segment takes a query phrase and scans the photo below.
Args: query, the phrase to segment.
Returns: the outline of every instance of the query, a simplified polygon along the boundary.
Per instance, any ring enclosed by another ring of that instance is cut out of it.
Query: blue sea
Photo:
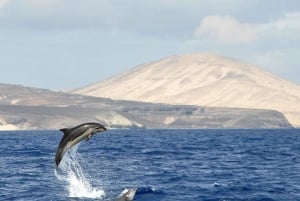
[[[107,132],[95,134],[89,141],[84,141],[67,152],[58,168],[56,168],[54,160],[56,149],[62,136],[61,131],[0,131],[0,200],[36,200],[71,201],[98,200],[113,201],[124,189],[137,188],[135,201],[240,201],[244,200],[263,201],[291,201],[300,200],[300,129],[251,130],[140,130],[108,130]]]

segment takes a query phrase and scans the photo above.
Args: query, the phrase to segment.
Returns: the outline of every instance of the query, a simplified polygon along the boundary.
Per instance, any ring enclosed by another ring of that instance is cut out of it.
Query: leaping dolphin
[[[58,166],[62,159],[62,158],[67,150],[78,143],[82,140],[85,139],[89,140],[92,136],[94,134],[100,132],[106,131],[107,129],[102,125],[98,123],[84,123],[72,128],[64,128],[60,129],[64,134],[64,135],[61,140],[57,149],[55,159],[56,165]]]

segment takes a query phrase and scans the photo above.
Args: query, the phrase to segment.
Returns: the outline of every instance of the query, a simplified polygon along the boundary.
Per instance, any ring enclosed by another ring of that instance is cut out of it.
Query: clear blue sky
[[[246,61],[257,65],[271,72],[300,85],[300,5],[299,0],[173,0],[0,0],[0,82],[57,90],[81,87],[110,77],[137,65],[172,55],[200,52],[207,52],[216,53]]]

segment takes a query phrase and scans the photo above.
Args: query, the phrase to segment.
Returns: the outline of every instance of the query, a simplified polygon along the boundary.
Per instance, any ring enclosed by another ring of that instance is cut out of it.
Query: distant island
[[[138,66],[118,75],[104,81],[74,90],[71,92],[78,94],[115,99],[182,105],[191,105],[215,107],[236,108],[245,108],[275,110],[281,112],[293,126],[300,127],[300,86],[278,77],[253,65],[240,61],[222,56],[213,54],[188,54],[186,55],[177,55],[165,58],[158,61],[151,62]]]
[[[285,128],[300,127],[300,86],[279,78],[254,66],[217,55],[207,54],[192,54],[190,55],[174,56],[155,62],[144,64],[108,80],[68,92],[56,92],[45,89],[33,88],[18,85],[0,84],[0,130],[37,129],[56,129],[85,122],[93,121],[100,122],[110,128],[161,129],[199,129],[213,128],[217,129],[238,128]]]

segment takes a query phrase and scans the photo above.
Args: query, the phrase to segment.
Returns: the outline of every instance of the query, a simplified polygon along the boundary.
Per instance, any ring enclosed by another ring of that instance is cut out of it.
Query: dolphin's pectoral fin
[[[90,141],[89,140],[92,136],[92,134],[89,134],[87,137],[86,141]]]

